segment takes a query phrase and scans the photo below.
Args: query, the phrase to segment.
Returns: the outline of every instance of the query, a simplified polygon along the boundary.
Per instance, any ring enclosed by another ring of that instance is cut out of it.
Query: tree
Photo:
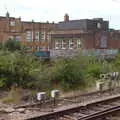
[[[4,48],[8,50],[14,52],[12,51],[21,50],[21,46],[22,47],[20,42],[14,40],[14,39],[11,39],[7,40],[4,44]]]

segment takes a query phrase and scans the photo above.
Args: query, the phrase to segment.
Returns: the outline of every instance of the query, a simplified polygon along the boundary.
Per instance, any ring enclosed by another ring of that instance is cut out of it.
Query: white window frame
[[[27,31],[26,34],[26,38],[27,42],[33,42],[33,31]]]
[[[62,46],[61,41],[62,40],[55,40],[55,49],[61,49]],[[60,46],[60,47],[59,48],[59,46]]]
[[[39,31],[36,31],[35,34],[35,40],[39,42]]]
[[[80,49],[81,47],[81,39],[78,39],[77,42],[77,48]]]
[[[63,46],[66,45],[66,42],[63,42],[66,40],[62,40],[62,45],[61,43],[62,48],[61,46],[62,49],[67,49]]]
[[[47,32],[47,40],[49,40],[49,34]]]
[[[69,41],[69,49],[73,49],[73,40],[71,38]],[[72,48],[71,46],[72,44]]]
[[[41,37],[41,41],[45,41],[45,31],[42,31],[41,34],[41,35],[40,39]]]

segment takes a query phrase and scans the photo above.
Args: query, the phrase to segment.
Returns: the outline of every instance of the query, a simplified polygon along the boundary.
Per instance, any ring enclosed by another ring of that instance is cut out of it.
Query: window
[[[14,36],[10,36],[9,39],[12,40],[14,39]]]
[[[97,23],[97,28],[101,28],[101,23]]]
[[[41,35],[41,41],[45,40],[45,31],[43,32],[42,30]]]
[[[69,41],[69,49],[73,49],[73,40],[71,38]]]
[[[20,36],[16,36],[16,41],[20,42]]]
[[[15,29],[12,29],[9,31],[14,32],[15,32]]]
[[[47,40],[49,40],[49,34],[47,32]]]
[[[26,34],[26,40],[29,42],[33,41],[33,32],[31,31],[27,31]]]
[[[62,49],[66,49],[66,41],[64,40],[62,40],[62,46],[61,44],[62,48]]]
[[[81,48],[81,40],[79,38],[77,41],[77,48]]]
[[[40,51],[40,47],[38,46],[36,48],[38,53]]]
[[[15,21],[10,21],[10,26],[15,26]]]
[[[61,49],[61,40],[55,40],[55,49]]]
[[[35,37],[36,41],[39,41],[39,32],[36,32]]]

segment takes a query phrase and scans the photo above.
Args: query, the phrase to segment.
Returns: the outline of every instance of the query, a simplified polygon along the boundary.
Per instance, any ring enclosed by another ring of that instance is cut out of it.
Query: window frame
[[[33,31],[26,31],[26,41],[29,42],[33,42]]]
[[[67,48],[63,46],[66,45],[66,42],[63,42],[66,40],[62,40],[61,45],[61,49],[65,49]]]
[[[81,47],[81,39],[77,39],[77,49],[80,49]]]
[[[41,31],[40,39],[41,41],[45,41],[45,31]]]
[[[36,31],[35,34],[35,40],[39,42],[40,40],[40,36],[39,31]]]
[[[62,41],[57,39],[55,41],[55,49],[61,49],[62,47]]]
[[[10,22],[10,26],[15,26],[16,24],[16,22],[12,20]]]
[[[69,39],[69,44],[68,48],[71,49],[73,49],[73,39]],[[72,44],[72,48],[71,46]]]

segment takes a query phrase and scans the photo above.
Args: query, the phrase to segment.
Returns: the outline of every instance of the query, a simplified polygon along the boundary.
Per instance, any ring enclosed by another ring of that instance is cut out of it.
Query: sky
[[[0,16],[5,16],[6,12],[9,11],[11,17],[21,17],[22,21],[31,21],[33,20],[37,22],[45,22],[47,21],[52,22],[52,21],[56,22],[63,21],[64,15],[66,13],[68,13],[70,18],[70,20],[90,18],[104,18],[104,20],[109,20],[110,24],[110,28],[119,29],[120,29],[120,0],[0,0]]]

